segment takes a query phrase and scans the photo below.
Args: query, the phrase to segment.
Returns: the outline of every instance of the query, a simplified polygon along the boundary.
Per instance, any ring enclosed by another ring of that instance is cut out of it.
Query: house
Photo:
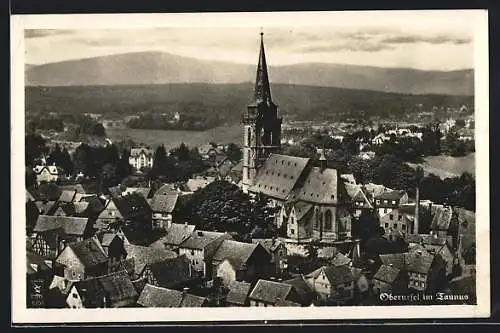
[[[179,194],[175,193],[163,195],[161,194],[155,194],[151,200],[150,205],[152,212],[152,217],[153,229],[167,229],[171,226],[172,222],[172,215],[178,204]]]
[[[351,264],[351,262],[352,262],[350,258],[344,254],[340,252],[337,252],[337,253],[333,258],[331,261],[332,265],[335,266],[342,266]]]
[[[130,307],[136,304],[138,295],[126,271],[122,270],[110,274],[75,282],[71,288],[66,300],[68,308],[107,308]]]
[[[164,249],[129,244],[125,246],[125,250],[127,254],[126,261],[126,268],[130,275],[133,281],[143,277],[145,272],[146,266],[154,263],[163,261],[167,259],[177,257],[177,254],[171,251]]]
[[[60,185],[59,187],[62,191],[66,190],[71,191],[76,191],[77,194],[86,194],[86,191],[83,185],[81,184],[71,184],[67,185]]]
[[[432,292],[440,289],[446,280],[446,264],[440,255],[428,253],[426,250],[416,249],[406,254],[406,258],[408,277],[408,288],[414,290]]]
[[[133,167],[138,170],[145,167],[152,168],[153,164],[153,158],[154,154],[153,150],[145,147],[141,147],[137,148],[132,148],[130,152],[129,160],[129,164]]]
[[[212,267],[211,262],[214,255],[221,243],[225,240],[231,240],[233,239],[229,234],[225,233],[205,231],[198,230],[193,232],[179,247],[179,255],[185,254],[191,263],[192,269],[192,273],[201,276],[209,277],[212,276]]]
[[[388,213],[379,216],[380,227],[384,228],[385,235],[389,235],[387,236],[398,234],[405,238],[408,234],[412,234],[414,231],[414,216],[406,213],[405,209],[396,208],[389,211],[388,208]]]
[[[374,197],[374,206],[377,210],[380,217],[381,217],[397,209],[400,205],[408,203],[408,196],[406,192],[402,191],[386,189],[386,190],[379,194]]]
[[[311,218],[313,214],[313,205],[309,203],[301,201],[297,201],[291,205],[290,211],[288,215],[287,226],[287,237],[294,240],[298,242],[308,242],[311,240],[313,233],[313,226],[310,222]]]
[[[245,306],[249,306],[249,299],[248,297],[250,293],[251,288],[251,284],[246,282],[236,281],[230,281],[227,287],[228,287],[229,291],[226,297],[226,304],[229,306],[241,307]]]
[[[59,207],[59,206],[58,202],[54,201],[35,201],[35,204],[38,210],[39,214],[46,215],[52,215],[56,212]]]
[[[434,214],[432,219],[430,228],[431,230],[431,234],[436,234],[443,237],[452,236],[453,240],[451,246],[455,247],[457,242],[459,225],[458,216],[450,206],[435,205],[433,211]]]
[[[291,285],[295,290],[298,294],[300,298],[300,302],[299,303],[303,306],[309,306],[313,303],[311,302],[317,297],[314,291],[307,281],[304,275],[301,274],[289,280],[284,280],[283,283]]]
[[[152,189],[148,187],[128,187],[123,191],[122,191],[120,195],[123,196],[125,196],[129,194],[136,193],[143,196],[143,197],[147,199],[151,197],[153,193]]]
[[[55,261],[58,264],[62,265],[64,268],[64,278],[68,280],[76,281],[104,275],[109,273],[108,258],[103,249],[95,238],[91,238],[85,240],[68,244],[57,257]]]
[[[37,183],[40,184],[46,182],[55,182],[58,180],[60,172],[59,172],[58,168],[54,165],[49,166],[45,165],[38,165],[33,168],[33,171],[35,175]]]
[[[165,308],[201,307],[206,307],[208,304],[208,298],[197,296],[189,293],[186,291],[179,291],[160,287],[148,284],[146,284],[143,289],[137,301],[137,305],[142,307]]]
[[[182,255],[177,257],[162,259],[164,260],[147,263],[142,274],[145,280],[149,284],[161,287],[176,289],[184,287],[191,281],[190,263],[186,256]]]
[[[376,295],[383,293],[403,293],[407,291],[408,285],[408,279],[406,274],[407,273],[396,267],[392,266],[392,264],[386,265],[382,264],[379,268],[373,277],[372,281],[373,285],[373,290]]]
[[[354,279],[354,288],[355,294],[360,295],[361,295],[369,291],[370,285],[370,283],[366,275],[366,271],[361,268],[351,266],[350,268]]]
[[[276,238],[264,239],[255,239],[255,238],[251,240],[255,244],[257,243],[263,246],[266,251],[271,255],[271,259],[270,263],[274,266],[274,274],[279,274],[285,270],[287,259],[287,250],[286,246],[284,242]]]
[[[271,260],[271,255],[260,243],[252,244],[240,242],[228,239],[224,239],[217,248],[212,258],[212,271],[214,277],[221,277],[225,285],[230,281],[243,281],[250,282],[257,278],[261,277],[266,273],[266,269],[269,265]]]
[[[363,190],[362,186],[350,183],[346,183],[345,186],[348,197],[349,196],[351,203],[351,207],[353,214],[353,216],[359,218],[364,210],[370,210],[374,208],[367,196]]]
[[[39,215],[36,223],[33,229],[34,234],[33,241],[33,251],[39,255],[49,258],[55,259],[64,248],[67,243],[83,240],[90,237],[92,233],[92,226],[88,218],[70,217]]]
[[[216,180],[216,177],[204,177],[198,176],[194,178],[191,178],[187,181],[186,186],[190,192],[194,192],[205,187]]]
[[[113,271],[121,267],[122,262],[127,259],[127,253],[125,247],[126,238],[122,235],[118,233],[105,232],[103,233],[99,233],[95,236],[99,242],[105,253],[108,258],[108,263],[110,271]]]
[[[165,233],[167,234],[149,246],[153,247],[170,250],[178,254],[180,245],[187,239],[188,239],[195,230],[195,225],[172,223]]]
[[[425,234],[413,234],[408,236],[406,240],[409,244],[410,248],[417,245],[422,245],[426,251],[432,254],[439,254],[444,261],[446,265],[446,275],[450,277],[453,273],[453,269],[455,262],[455,255],[453,254],[453,250],[451,246],[452,241],[451,237],[446,237],[438,236],[438,234],[429,235]]]
[[[347,301],[352,299],[354,295],[354,278],[351,270],[348,265],[342,265],[340,266],[324,266],[306,275],[307,280],[318,295],[320,300],[325,301]]]
[[[301,297],[292,285],[274,281],[259,279],[253,288],[248,298],[249,298],[250,306],[261,307],[297,306],[300,306]]]

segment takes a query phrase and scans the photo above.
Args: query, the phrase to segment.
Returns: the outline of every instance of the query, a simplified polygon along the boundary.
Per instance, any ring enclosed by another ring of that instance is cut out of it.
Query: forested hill
[[[237,84],[194,84],[87,86],[47,87],[26,87],[26,110],[28,114],[52,112],[61,113],[101,113],[108,117],[115,118],[142,113],[167,114],[178,112],[185,115],[203,113],[216,118],[221,124],[239,122],[241,113],[251,100],[253,85],[249,83]],[[471,107],[474,101],[473,96],[439,95],[413,95],[338,88],[280,84],[272,84],[273,99],[279,106],[282,113],[290,119],[319,120],[338,120],[361,115],[386,117],[392,115],[397,117],[409,112],[430,111],[433,106],[458,107],[465,104]]]

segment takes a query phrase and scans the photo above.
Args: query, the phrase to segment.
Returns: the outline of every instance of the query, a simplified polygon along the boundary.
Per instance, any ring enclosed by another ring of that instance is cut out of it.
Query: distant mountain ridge
[[[158,52],[138,52],[66,61],[35,66],[26,65],[26,86],[141,85],[179,83],[203,83],[226,84],[252,82],[255,78],[256,65],[249,65],[218,61],[208,61]],[[414,94],[474,95],[474,73],[472,69],[449,71],[429,71],[401,68],[384,68],[365,66],[318,63],[304,63],[292,65],[269,67],[271,83],[354,89]]]

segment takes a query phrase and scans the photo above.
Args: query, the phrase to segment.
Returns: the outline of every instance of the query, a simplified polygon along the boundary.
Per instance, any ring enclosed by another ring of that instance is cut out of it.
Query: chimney
[[[463,238],[463,234],[461,232],[458,237],[457,252],[457,256],[458,254],[459,258],[462,256]]]
[[[319,161],[321,170],[323,170],[327,168],[327,160],[324,153],[324,149],[322,149],[320,155]]]

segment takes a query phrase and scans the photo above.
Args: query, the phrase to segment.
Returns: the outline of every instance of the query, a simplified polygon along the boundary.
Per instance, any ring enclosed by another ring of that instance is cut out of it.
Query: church
[[[271,91],[263,37],[261,32],[260,51],[252,102],[243,113],[241,122],[243,131],[242,190],[252,195],[262,195],[270,199],[272,204],[280,210],[275,219],[277,226],[286,223],[288,240],[300,243],[307,243],[313,240],[328,242],[345,240],[351,238],[351,218],[350,209],[351,201],[342,177],[335,169],[327,168],[324,154],[319,160],[319,166],[315,165],[312,159],[281,155],[281,129],[282,119],[279,115],[277,105],[273,102]]]

